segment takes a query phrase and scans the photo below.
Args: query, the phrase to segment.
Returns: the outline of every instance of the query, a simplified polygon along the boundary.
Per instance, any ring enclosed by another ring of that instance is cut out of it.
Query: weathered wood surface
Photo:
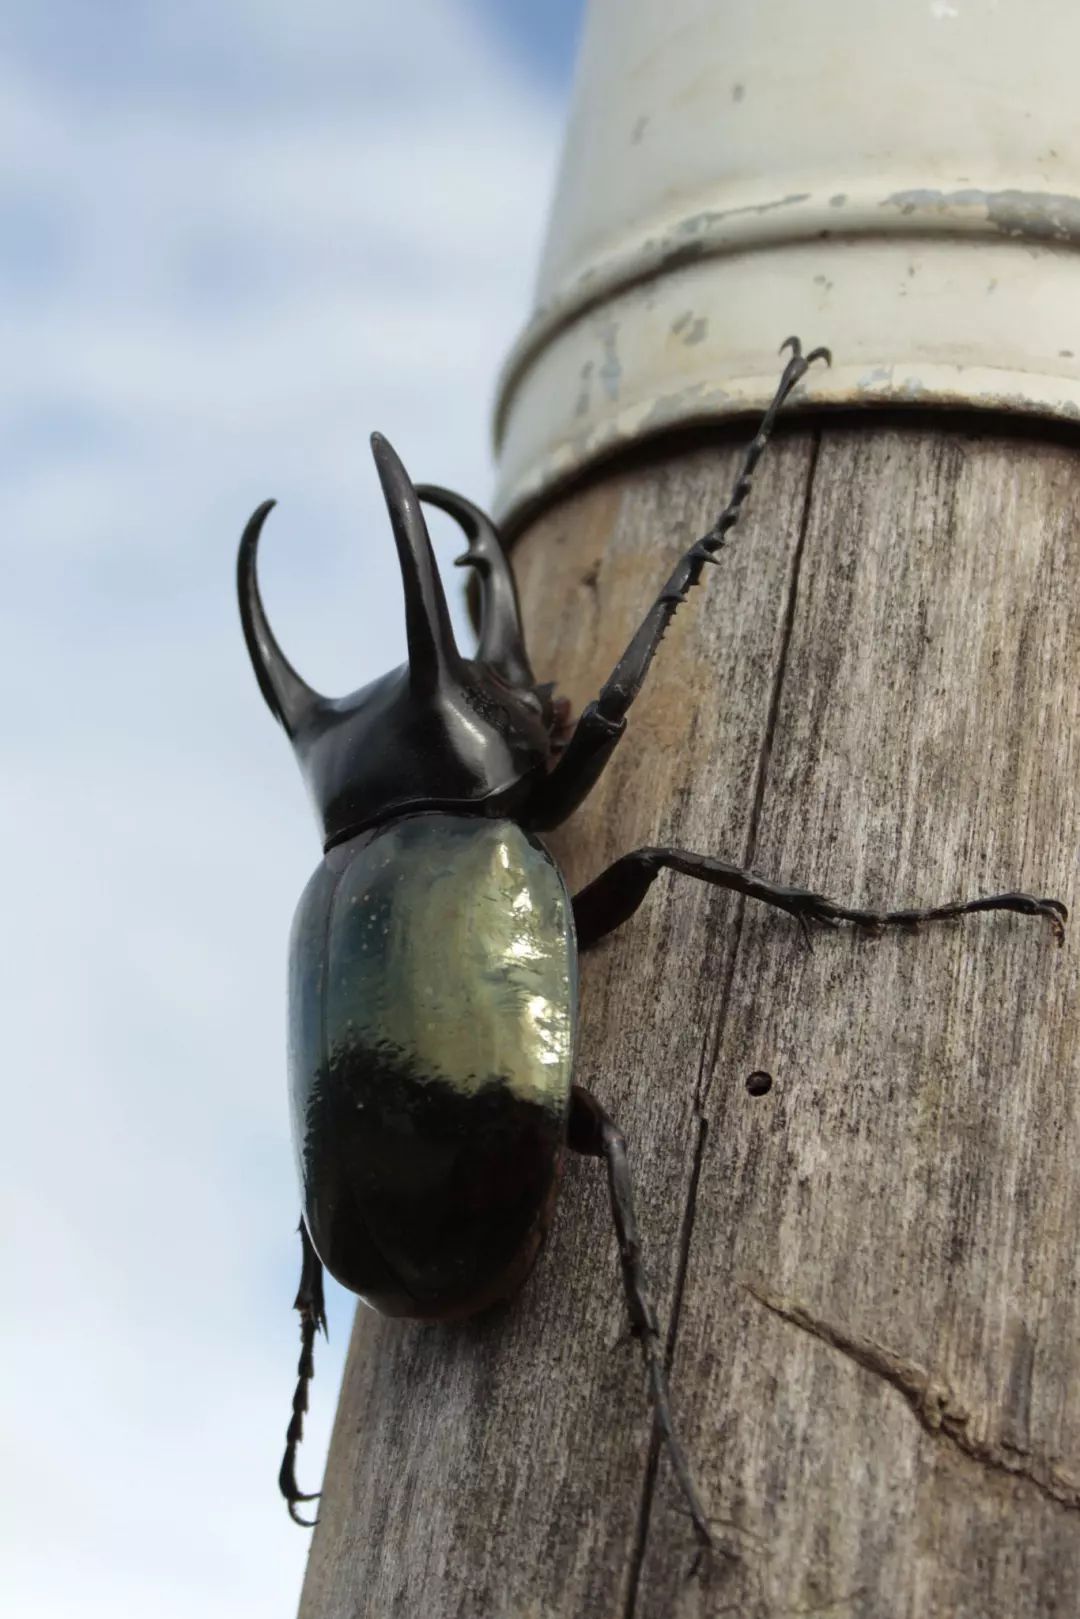
[[[702,1619],[826,1613],[846,1619],[1009,1619],[1075,1614],[1080,1583],[1080,928],[1059,951],[1042,922],[1000,915],[872,941],[844,930],[818,935],[810,952],[788,918],[677,877],[663,877],[639,915],[585,961],[579,1074],[621,1123],[631,1143],[647,1259],[673,1343],[674,1405],[706,1498],[738,1560],[717,1557],[693,1574],[693,1543],[665,1461],[650,1467],[650,1425],[636,1345],[629,1342],[601,1167],[569,1161],[556,1226],[536,1272],[515,1305],[465,1327],[423,1327],[358,1315],[301,1609],[302,1619]],[[733,545],[674,623],[606,778],[554,844],[577,885],[622,851],[655,840],[752,860],[757,869],[858,901],[912,903],[1019,885],[1080,903],[1080,453],[1061,444],[956,431],[927,426],[798,429],[769,453]],[[596,690],[676,552],[722,505],[738,452],[723,442],[610,474],[546,514],[516,551],[537,665],[580,705]],[[745,1080],[760,1069],[775,1080],[769,1095],[751,1097]]]

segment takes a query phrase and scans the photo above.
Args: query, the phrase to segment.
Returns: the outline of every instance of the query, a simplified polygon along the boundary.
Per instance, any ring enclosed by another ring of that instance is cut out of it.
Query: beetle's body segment
[[[429,812],[390,821],[331,849],[309,883],[296,912],[290,951],[289,1063],[294,1135],[307,1225],[317,1252],[331,1274],[383,1313],[426,1318],[467,1315],[514,1291],[532,1264],[545,1232],[566,1126],[576,1014],[576,955],[571,902],[561,875],[541,843],[510,820]]]
[[[634,914],[659,872],[669,869],[777,907],[809,926],[847,921],[876,931],[992,910],[1042,916],[1062,942],[1067,908],[1059,901],[1013,891],[929,908],[878,911],[846,906],[705,854],[658,845],[625,853],[573,898],[536,834],[563,822],[585,799],[626,730],[627,718],[672,616],[727,544],[783,401],[825,349],[803,356],[798,339],[788,339],[791,355],[724,508],[710,529],[683,552],[603,687],[570,729],[567,704],[533,679],[512,571],[493,524],[470,502],[442,488],[414,485],[390,446],[376,434],[371,441],[398,551],[405,597],[408,663],[345,699],[327,699],[307,686],[278,648],[259,598],[254,556],[270,502],[256,510],[240,542],[238,581],[242,626],[261,691],[291,741],[321,822],[325,854],[296,911],[290,957],[290,1060],[294,1129],[303,1192],[300,1363],[279,1483],[294,1519],[303,1500],[294,1475],[318,1326],[323,1325],[322,1266],[382,1312],[431,1319],[470,1314],[515,1290],[536,1257],[550,1214],[562,1148],[604,1159],[628,1312],[643,1353],[658,1425],[700,1543],[711,1545],[707,1516],[676,1434],[668,1391],[665,1344],[646,1280],[633,1203],[626,1141],[598,1100],[572,1081],[577,949],[587,950]],[[474,659],[458,653],[420,502],[449,511],[469,537],[465,563],[477,574],[481,627]]]

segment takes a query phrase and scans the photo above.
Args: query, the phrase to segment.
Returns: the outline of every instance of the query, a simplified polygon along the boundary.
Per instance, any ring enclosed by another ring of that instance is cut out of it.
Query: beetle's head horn
[[[246,525],[240,544],[237,568],[238,593],[243,632],[258,683],[266,702],[290,738],[294,738],[326,700],[305,683],[283,654],[269,626],[259,591],[256,569],[256,554],[260,535],[267,516],[276,503],[269,499],[258,507]]]
[[[421,500],[436,506],[454,518],[465,532],[469,543],[467,551],[456,559],[457,565],[472,567],[478,575],[480,588],[480,631],[476,654],[477,660],[490,666],[511,686],[525,690],[533,688],[535,681],[526,649],[514,575],[497,528],[485,512],[464,497],[440,486],[425,484],[417,487]]]
[[[372,450],[391,521],[401,569],[405,597],[407,638],[411,689],[417,696],[432,695],[449,685],[461,685],[465,673],[463,661],[456,645],[442,583],[417,492],[397,453],[380,433],[371,434]]]
[[[515,638],[512,594],[494,592],[486,615],[488,661],[463,659],[455,643],[446,598],[416,489],[390,444],[376,433],[371,445],[393,528],[405,595],[408,661],[347,696],[328,699],[309,688],[284,657],[267,623],[256,579],[256,548],[272,501],[258,508],[244,531],[238,563],[239,597],[245,638],[262,694],[289,736],[329,849],[386,818],[436,805],[512,807],[524,802],[546,771],[552,747],[539,693],[515,688],[514,676],[527,666]],[[491,580],[497,577],[499,557],[491,549],[498,539],[484,530],[469,548]]]

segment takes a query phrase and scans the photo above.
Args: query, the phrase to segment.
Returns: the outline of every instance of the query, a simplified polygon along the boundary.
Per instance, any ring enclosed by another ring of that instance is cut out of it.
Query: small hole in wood
[[[771,1090],[773,1083],[772,1076],[766,1072],[758,1070],[751,1073],[746,1079],[746,1089],[751,1096],[757,1097],[765,1095]]]

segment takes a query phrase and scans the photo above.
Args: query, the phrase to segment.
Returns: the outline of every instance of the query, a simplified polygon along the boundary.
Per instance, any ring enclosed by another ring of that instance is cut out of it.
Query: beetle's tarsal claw
[[[785,350],[790,350],[793,358],[797,359],[801,357],[801,340],[796,336],[790,336],[783,341],[779,348],[778,353],[783,354]]]
[[[294,1307],[300,1315],[301,1347],[291,1414],[286,1436],[286,1446],[278,1476],[279,1489],[286,1501],[291,1519],[302,1527],[313,1527],[316,1520],[305,1520],[295,1511],[296,1503],[319,1499],[319,1492],[307,1493],[298,1490],[295,1471],[297,1450],[302,1439],[304,1418],[308,1408],[308,1389],[314,1373],[313,1347],[317,1330],[327,1333],[323,1285],[322,1265],[302,1218],[298,1227],[302,1244],[302,1267],[301,1280]]]
[[[742,1562],[742,1556],[739,1550],[714,1536],[712,1527],[716,1524],[739,1531],[739,1526],[723,1518],[705,1518],[699,1523],[691,1509],[682,1503],[672,1503],[669,1510],[692,1523],[697,1546],[689,1572],[691,1577],[700,1569],[703,1558],[715,1552],[734,1562]]]
[[[318,1522],[318,1518],[310,1520],[302,1517],[296,1509],[298,1503],[319,1499],[319,1492],[312,1494],[300,1493],[295,1498],[288,1501],[288,1511],[293,1522],[302,1527],[314,1528]]]
[[[1065,939],[1065,931],[1069,913],[1066,905],[1060,901],[1051,899],[1042,902],[1041,906],[1042,912],[1049,920],[1054,937],[1059,947],[1064,945]]]
[[[806,361],[808,366],[820,359],[824,361],[827,367],[832,367],[832,354],[830,349],[825,346],[819,346],[810,352],[806,357]]]

